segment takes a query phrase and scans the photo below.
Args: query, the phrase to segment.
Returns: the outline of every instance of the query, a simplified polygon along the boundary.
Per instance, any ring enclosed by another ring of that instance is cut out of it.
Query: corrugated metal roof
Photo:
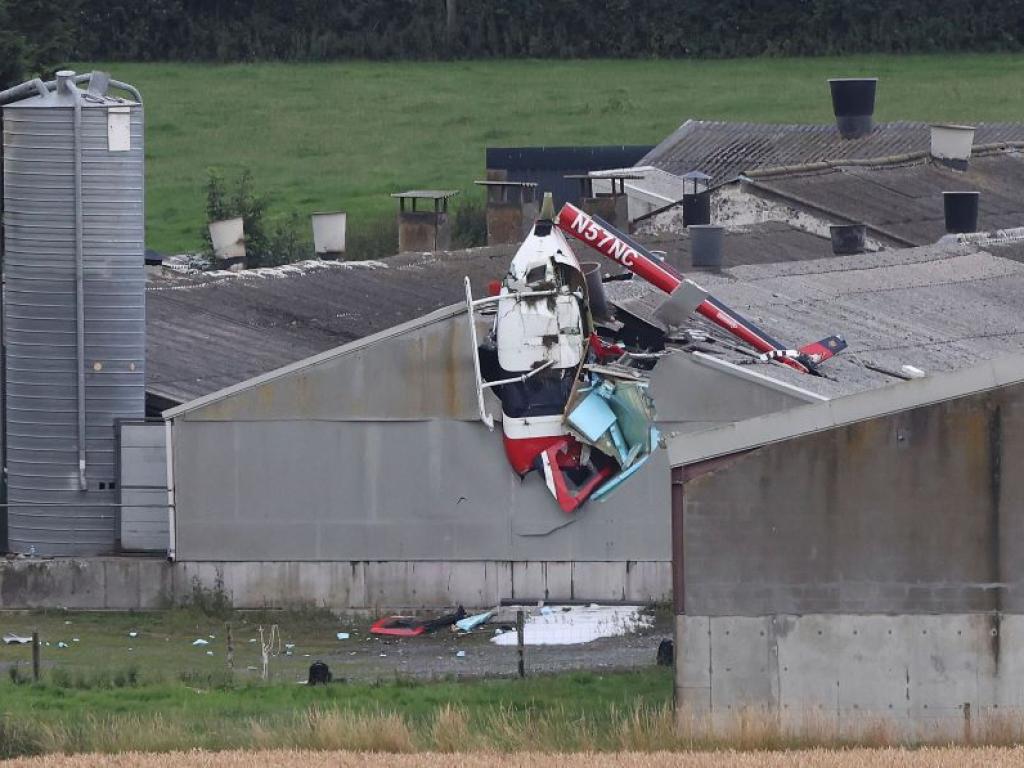
[[[161,272],[151,279],[147,292],[147,392],[175,403],[182,403],[392,327],[464,300],[463,276],[469,275],[476,294],[484,294],[488,282],[504,276],[516,246],[511,245],[435,254],[400,255],[378,262],[306,262],[288,267],[232,273],[209,273],[186,277]],[[726,239],[725,264],[730,265],[823,257],[831,251],[827,240],[776,221],[737,230]],[[652,248],[666,251],[670,260],[689,270],[689,238],[685,235],[637,236]],[[617,265],[578,243],[572,244],[580,260],[601,262],[608,273],[620,272]]]
[[[1024,315],[1021,311],[1021,298],[1024,294],[1024,264],[999,254],[1016,257],[1020,249],[1007,246],[978,247],[943,243],[919,248],[894,249],[852,256],[786,263],[740,266],[695,278],[704,288],[784,343],[795,347],[836,333],[845,337],[850,348],[821,367],[827,378],[805,376],[778,364],[754,363],[756,369],[772,377],[832,397],[880,387],[900,379],[877,369],[899,372],[906,363],[930,373],[962,369],[1006,354],[1024,354]],[[666,297],[644,285],[621,286],[610,283],[609,300],[630,313],[654,323],[652,312]],[[751,357],[725,352],[726,359],[751,364]],[[695,319],[693,327],[705,327]]]
[[[795,170],[756,178],[750,182],[749,188],[782,197],[799,207],[803,203],[838,214],[847,220],[867,224],[877,231],[891,233],[907,243],[922,245],[936,241],[945,234],[942,192],[961,190],[980,191],[979,228],[986,231],[1024,225],[1024,157],[1015,152],[993,152],[972,158],[966,171],[961,172],[927,160],[892,164],[844,166],[814,171]]]
[[[715,184],[732,180],[745,172],[766,168],[798,165],[829,160],[881,158],[909,153],[930,151],[930,129],[927,123],[901,121],[877,124],[872,133],[859,139],[842,139],[834,124],[811,125],[740,123],[688,120],[636,164],[654,166],[678,175],[697,169],[711,175]],[[1024,141],[1024,123],[977,124],[975,146],[1003,142]]]
[[[810,434],[861,421],[1016,384],[1024,381],[1024,356],[1014,355],[991,360],[957,371],[891,385],[876,391],[859,393],[845,397],[766,415],[701,431],[672,436],[667,439],[671,466],[681,466]]]
[[[198,275],[193,277],[163,276],[152,279],[147,289],[147,392],[178,404],[402,323],[464,299],[463,276],[469,276],[476,292],[484,293],[487,282],[504,276],[514,249],[513,245],[447,253],[399,255],[381,262],[309,262],[276,269]]]

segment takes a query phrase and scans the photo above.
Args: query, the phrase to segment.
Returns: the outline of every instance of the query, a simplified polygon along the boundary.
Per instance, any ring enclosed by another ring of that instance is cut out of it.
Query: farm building
[[[477,295],[506,273],[514,246],[402,255],[378,263],[307,262],[276,269],[186,275],[151,270],[146,290],[146,414],[159,419],[118,422],[119,544],[109,550],[156,556],[10,562],[1,572],[0,604],[119,608],[150,607],[187,595],[195,583],[223,587],[238,606],[284,605],[300,600],[347,608],[489,605],[502,598],[649,601],[672,592],[670,452],[661,451],[608,499],[567,514],[556,508],[537,473],[520,480],[506,465],[500,439],[479,421],[463,281],[466,275]],[[968,159],[935,155],[926,125],[884,123],[862,138],[841,138],[833,126],[775,127],[690,123],[652,151],[624,148],[643,173],[597,173],[591,183],[627,181],[646,208],[638,239],[762,327],[795,345],[840,333],[851,347],[814,378],[763,361],[695,318],[686,341],[658,363],[651,380],[659,428],[673,451],[746,423],[881,390],[888,393],[1024,352],[1024,323],[1019,308],[1022,261],[1015,226],[1022,222],[1016,199],[1018,126],[980,126]],[[717,191],[713,215],[725,226],[720,265],[696,268],[697,230],[658,226],[657,205],[676,196],[686,170],[705,169]],[[616,321],[637,336],[662,334],[656,310],[665,297],[580,245],[579,257],[601,263]],[[1008,231],[946,237],[940,193],[951,188],[979,192],[982,225]],[[828,226],[852,221],[869,227],[862,254],[834,254]],[[505,164],[564,175],[564,158],[522,154]]]
[[[168,410],[175,504],[171,544],[178,580],[220,581],[239,604],[279,604],[299,597],[338,606],[488,604],[502,597],[561,599],[649,599],[669,595],[670,542],[668,457],[660,453],[639,475],[609,498],[568,517],[553,506],[537,476],[521,481],[505,466],[499,439],[478,421],[471,382],[472,367],[464,309],[459,304]],[[847,336],[851,349],[831,362],[827,378],[806,377],[776,365],[756,364],[744,353],[722,344],[671,356],[656,367],[652,385],[661,427],[674,447],[707,429],[853,394],[901,386],[920,372],[930,378],[1024,351],[1024,319],[1017,310],[1024,274],[1016,245],[946,244],[786,263],[740,265],[700,278],[717,296],[786,339],[814,338],[833,331]],[[627,281],[608,285],[610,301],[638,322],[654,324],[651,293]]]
[[[1018,556],[1024,505],[1020,476],[1010,470],[1024,445],[1024,357],[1011,354],[952,371],[671,439],[668,450],[672,469],[676,644],[676,699],[681,711],[727,723],[739,709],[754,708],[776,715],[788,726],[812,721],[841,733],[884,718],[896,734],[970,734],[972,719],[1017,715],[1022,707],[1022,573]]]

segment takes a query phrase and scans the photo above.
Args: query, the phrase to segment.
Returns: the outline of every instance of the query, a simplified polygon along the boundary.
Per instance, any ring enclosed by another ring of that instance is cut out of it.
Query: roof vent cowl
[[[975,131],[973,126],[947,124],[933,124],[931,128],[930,153],[933,159],[943,164],[958,170],[966,170],[972,150]]]
[[[877,78],[833,78],[828,80],[836,123],[841,136],[845,139],[854,139],[869,135],[873,129],[873,118]]]
[[[978,217],[980,193],[976,191],[943,191],[944,216],[946,232],[950,234],[960,234],[978,232]]]

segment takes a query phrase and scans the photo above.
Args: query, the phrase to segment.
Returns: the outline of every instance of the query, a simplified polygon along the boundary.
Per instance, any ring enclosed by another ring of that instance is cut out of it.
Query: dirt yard
[[[116,768],[342,768],[432,768],[519,768],[527,766],[558,765],[562,768],[903,768],[927,768],[950,766],[961,768],[998,768],[1024,764],[1024,747],[1011,748],[924,748],[917,750],[886,749],[878,750],[817,750],[788,752],[639,753],[557,754],[525,753],[501,754],[424,754],[404,755],[345,752],[275,751],[252,752],[244,751],[214,753],[194,752],[153,755],[140,754],[60,756],[20,759],[4,763],[5,768],[93,768],[101,766]]]

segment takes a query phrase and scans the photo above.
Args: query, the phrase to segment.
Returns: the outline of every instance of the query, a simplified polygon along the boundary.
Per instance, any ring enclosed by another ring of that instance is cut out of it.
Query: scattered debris
[[[901,372],[908,377],[913,379],[926,377],[925,371],[912,365],[906,364],[901,366]]]
[[[336,640],[346,640],[350,638],[350,633],[346,632],[336,632]]]
[[[460,605],[454,613],[446,614],[430,620],[426,620],[404,616],[391,616],[382,618],[371,625],[370,632],[376,635],[404,637],[411,637],[434,631],[440,628],[453,625],[458,621],[467,617],[464,608]]]
[[[194,646],[203,646],[209,644],[208,640],[202,638],[198,638],[191,644]]]
[[[12,633],[8,633],[3,636],[4,643],[9,645],[14,644],[31,644],[32,640],[32,636],[20,636]]]
[[[493,611],[490,611],[482,613],[468,616],[455,622],[454,626],[459,630],[463,632],[469,632],[490,620],[494,613]]]
[[[63,641],[59,641],[57,645],[58,648],[68,648],[69,646],[68,644]]]
[[[524,644],[529,645],[569,645],[585,643],[601,638],[621,636],[649,626],[653,623],[653,618],[644,613],[642,606],[565,606],[558,610],[552,609],[550,613],[539,612],[527,617],[524,628]],[[490,642],[500,645],[516,645],[517,633],[507,632],[490,638]]]

